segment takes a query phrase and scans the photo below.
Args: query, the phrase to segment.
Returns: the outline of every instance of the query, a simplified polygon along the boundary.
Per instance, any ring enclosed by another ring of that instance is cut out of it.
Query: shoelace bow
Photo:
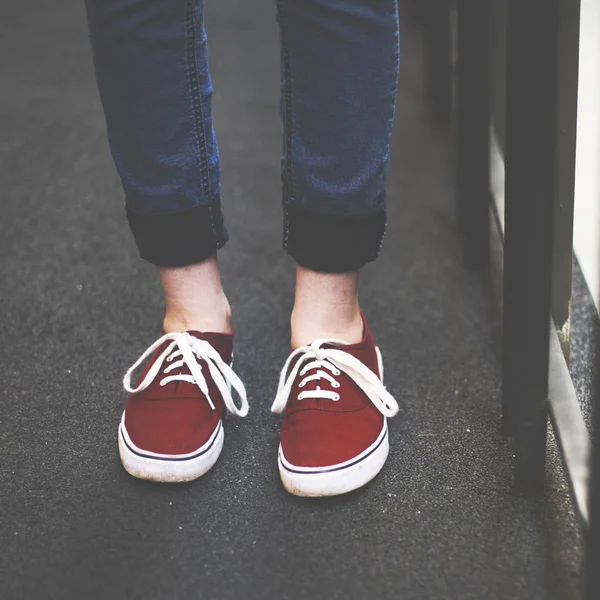
[[[299,387],[303,387],[311,381],[319,381],[323,378],[330,383],[334,388],[338,388],[341,384],[333,377],[344,373],[349,376],[367,396],[380,412],[387,417],[393,417],[399,410],[397,402],[387,390],[378,376],[359,360],[347,352],[333,348],[325,348],[321,346],[333,344],[343,346],[344,342],[333,340],[322,339],[314,341],[310,346],[302,347],[291,353],[281,373],[277,393],[271,409],[273,413],[282,413],[286,406],[295,380],[297,376],[301,377],[316,369],[316,373],[307,376],[301,380]],[[314,390],[301,392],[298,396],[299,401],[305,398],[320,398],[335,401],[339,400],[339,394],[328,390],[321,390],[319,386]],[[288,374],[289,366],[296,357],[299,357],[294,366]],[[331,371],[332,376],[326,371]]]
[[[198,359],[204,360],[208,366],[210,374],[221,394],[226,407],[231,413],[241,417],[246,416],[249,409],[244,385],[229,365],[223,361],[219,353],[207,342],[185,332],[166,334],[149,347],[127,372],[122,383],[129,393],[136,393],[144,390],[154,381],[161,371],[165,362],[172,363],[162,371],[165,375],[186,365],[192,375],[181,373],[164,377],[159,384],[164,385],[173,381],[185,381],[197,385],[214,411],[215,406],[210,396],[207,383],[202,371],[202,366],[198,364]],[[158,347],[166,341],[172,341],[154,362],[146,375],[139,385],[135,389],[131,385],[131,379],[134,372]],[[232,397],[231,386],[235,389],[241,399],[241,408],[237,407]]]

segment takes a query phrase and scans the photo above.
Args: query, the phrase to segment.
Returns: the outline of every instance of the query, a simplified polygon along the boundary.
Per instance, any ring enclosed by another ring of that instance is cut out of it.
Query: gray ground
[[[574,599],[579,585],[580,540],[568,507],[568,494],[551,444],[546,497],[534,501],[512,495],[512,443],[499,435],[500,395],[497,324],[484,278],[465,270],[453,222],[453,148],[450,134],[433,128],[423,105],[419,45],[415,32],[404,27],[402,72],[389,185],[390,225],[381,260],[364,271],[363,304],[387,363],[387,384],[402,402],[402,414],[391,423],[392,452],[384,472],[368,487],[342,498],[312,501],[287,496],[279,483],[276,466],[279,420],[268,411],[287,348],[287,322],[293,290],[293,263],[281,250],[277,33],[272,0],[214,0],[207,4],[216,94],[216,120],[223,162],[223,193],[232,240],[221,254],[226,287],[235,311],[236,367],[247,385],[252,409],[246,420],[228,419],[225,450],[214,471],[195,483],[177,486],[148,484],[127,476],[118,463],[116,433],[124,398],[120,380],[128,365],[158,336],[162,307],[152,268],[139,260],[124,218],[122,193],[107,150],[103,120],[93,76],[81,0],[33,1],[6,5],[0,25],[0,282],[0,400],[0,576],[3,599],[57,598],[232,599],[511,599]]]

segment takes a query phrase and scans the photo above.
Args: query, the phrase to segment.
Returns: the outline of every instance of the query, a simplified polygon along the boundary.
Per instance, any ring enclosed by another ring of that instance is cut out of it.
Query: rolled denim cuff
[[[189,209],[173,213],[148,215],[135,212],[127,207],[127,218],[141,257],[154,265],[164,267],[179,267],[203,261],[212,256],[228,241],[229,235],[225,226],[221,207],[220,196],[218,195],[208,204],[197,205]]]
[[[289,204],[284,207],[285,212],[284,231],[284,248],[301,266],[318,272],[339,273],[355,271],[377,258],[381,249],[386,228],[386,211],[382,210],[366,215],[335,215],[316,213]]]

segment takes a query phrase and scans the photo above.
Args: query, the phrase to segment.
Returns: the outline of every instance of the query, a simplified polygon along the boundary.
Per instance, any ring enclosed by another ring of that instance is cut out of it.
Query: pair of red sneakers
[[[324,339],[293,351],[284,365],[272,411],[283,414],[278,463],[283,486],[291,493],[302,496],[327,496],[341,494],[359,488],[375,477],[384,465],[389,449],[386,419],[398,412],[398,405],[382,384],[383,369],[381,357],[364,320],[364,335],[361,342],[353,344]],[[135,477],[162,482],[179,482],[192,480],[204,474],[215,464],[223,447],[224,431],[222,420],[225,410],[242,417],[248,413],[248,404],[243,384],[232,369],[232,335],[190,331],[165,335],[149,348],[131,368],[124,378],[124,386],[130,393],[119,429],[119,451],[124,468]],[[150,356],[135,388],[131,386],[132,373]],[[232,388],[239,397],[239,405],[234,402]]]

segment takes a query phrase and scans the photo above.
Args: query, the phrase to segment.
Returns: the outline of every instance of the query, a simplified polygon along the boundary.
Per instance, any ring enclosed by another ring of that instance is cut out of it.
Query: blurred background
[[[228,443],[216,468],[193,484],[158,486],[129,477],[119,464],[115,437],[125,396],[120,383],[126,367],[158,335],[163,306],[152,266],[140,261],[126,222],[122,189],[108,151],[104,119],[94,78],[84,5],[80,0],[34,0],[4,5],[0,28],[0,450],[0,575],[3,598],[286,599],[574,599],[583,597],[586,532],[589,526],[588,477],[600,295],[600,2],[558,0],[541,12],[542,0],[520,2],[401,1],[401,71],[388,185],[389,225],[382,255],[362,274],[363,307],[387,360],[386,385],[401,402],[401,414],[390,423],[392,451],[383,473],[367,487],[339,498],[312,500],[288,496],[279,483],[276,462],[279,420],[268,412],[287,351],[294,278],[293,262],[281,250],[279,76],[278,34],[273,0],[207,0],[206,18],[215,91],[215,124],[220,147],[225,213],[232,239],[220,254],[225,288],[233,305],[237,371],[247,386],[252,411],[245,421],[227,420]]]

